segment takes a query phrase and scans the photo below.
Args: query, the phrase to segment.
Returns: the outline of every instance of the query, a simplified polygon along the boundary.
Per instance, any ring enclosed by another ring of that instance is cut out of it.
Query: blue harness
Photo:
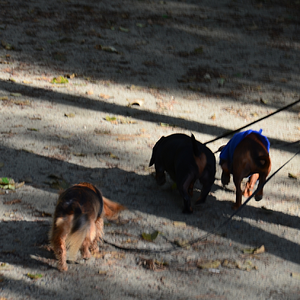
[[[260,140],[266,148],[269,154],[270,143],[267,137],[261,134],[262,133],[262,129],[258,130],[260,131],[250,130],[245,131],[238,133],[237,132],[222,150],[220,154],[220,165],[223,160],[227,161],[228,168],[231,168],[231,164],[233,157],[234,151],[237,146],[245,137],[251,133],[255,133]]]

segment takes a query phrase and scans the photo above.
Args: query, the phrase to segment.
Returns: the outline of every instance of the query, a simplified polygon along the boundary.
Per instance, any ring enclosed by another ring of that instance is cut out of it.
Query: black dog
[[[192,213],[191,202],[191,197],[193,194],[193,187],[196,180],[198,179],[202,185],[202,188],[200,196],[195,205],[205,202],[207,196],[215,180],[216,166],[216,162],[214,154],[203,144],[197,141],[193,135],[190,137],[184,134],[175,134],[165,137],[163,137],[155,144],[149,166],[155,164],[156,176],[156,180],[159,185],[163,185],[166,181],[165,174],[165,170],[176,183],[179,191],[184,200],[184,206],[183,213]]]

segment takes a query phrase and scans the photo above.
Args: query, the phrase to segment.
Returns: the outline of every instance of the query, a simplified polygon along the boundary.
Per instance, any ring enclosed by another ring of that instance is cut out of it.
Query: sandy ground
[[[14,191],[2,191],[0,197],[0,299],[264,299],[300,299],[300,197],[300,156],[296,157],[265,186],[262,202],[251,201],[230,223],[205,239],[194,244],[190,242],[216,229],[231,215],[235,194],[233,183],[223,190],[218,165],[215,183],[205,204],[191,215],[182,215],[182,200],[169,178],[163,187],[158,187],[153,176],[154,169],[148,167],[153,145],[161,136],[178,132],[195,135],[199,141],[206,142],[230,130],[236,129],[298,99],[300,94],[300,42],[299,1],[236,1],[232,0],[188,1],[84,1],[76,0],[54,1],[29,1],[3,0],[0,6],[0,177],[8,177],[25,184]],[[83,181],[88,181],[98,186],[105,196],[128,207],[116,222],[106,222],[105,240],[101,247],[102,253],[89,260],[70,265],[67,274],[58,272],[53,254],[47,247],[51,218],[59,189]],[[254,125],[253,129],[262,129],[271,141],[272,172],[276,170],[298,150],[300,131],[300,104]],[[158,237],[152,242],[143,241],[142,234],[159,231]],[[213,152],[229,140],[224,138],[208,145]],[[59,76],[69,77],[67,83],[52,83]],[[263,246],[266,250],[254,255],[249,250]],[[202,187],[197,185],[194,192],[194,202]]]

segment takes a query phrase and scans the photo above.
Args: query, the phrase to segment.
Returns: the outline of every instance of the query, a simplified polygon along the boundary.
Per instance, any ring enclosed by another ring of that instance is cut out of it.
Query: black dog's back
[[[200,202],[204,202],[207,195],[214,181],[215,171],[215,158],[212,152],[204,145],[195,139],[194,134],[190,137],[184,134],[175,134],[165,137],[163,137],[155,144],[149,166],[155,164],[157,184],[162,185],[165,181],[165,176],[164,172],[167,171],[170,176],[176,183],[179,191],[184,199],[185,207],[184,212],[191,212],[190,203],[190,194],[192,194],[192,188],[196,179],[199,179],[201,183],[206,186],[203,189],[204,193],[201,193],[202,197]]]

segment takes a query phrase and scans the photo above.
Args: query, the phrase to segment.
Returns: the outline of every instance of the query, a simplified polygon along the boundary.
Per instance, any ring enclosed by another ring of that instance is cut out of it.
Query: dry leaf
[[[154,231],[152,234],[142,233],[142,235],[143,239],[147,241],[152,242],[156,239],[159,233],[158,231]]]
[[[93,93],[93,90],[90,90],[85,93],[88,95],[93,95],[94,91]]]
[[[296,272],[292,272],[291,275],[293,278],[300,280],[300,273]]]
[[[262,246],[254,250],[253,254],[260,254],[265,252],[265,248],[263,244]]]
[[[130,107],[135,105],[136,106],[142,106],[144,103],[144,99],[125,99],[129,102],[128,106]]]
[[[173,224],[175,227],[186,227],[186,223],[184,222],[178,221],[174,221]]]
[[[106,115],[105,120],[111,122],[113,124],[118,124],[117,119],[117,118],[113,116],[114,117],[107,116]]]
[[[20,93],[10,93],[10,95],[14,97],[19,97],[23,95]]]
[[[56,84],[65,84],[69,82],[68,79],[62,76],[58,76],[60,77],[54,77],[51,81],[51,83]]]
[[[100,97],[107,100],[109,99],[113,99],[115,97],[107,95],[102,93],[100,93],[99,96]]]
[[[69,114],[65,113],[64,116],[70,118],[74,118],[75,116],[75,114],[73,113],[67,113]]]
[[[221,261],[219,260],[213,260],[215,261],[210,261],[203,263],[198,263],[197,266],[198,268],[205,269],[214,269],[218,268],[221,264]]]
[[[8,201],[2,203],[6,205],[11,205],[23,202],[19,199],[13,199],[15,200],[12,200]]]
[[[291,173],[288,173],[288,177],[292,179],[298,179],[299,176],[296,175]]]
[[[114,159],[119,160],[119,157],[115,155],[112,153],[111,152],[109,156]]]
[[[34,280],[42,278],[44,276],[41,274],[35,274],[28,273],[26,274],[28,278],[29,276],[29,278]]]
[[[210,119],[215,120],[216,119],[216,115],[215,114],[211,116]]]
[[[187,240],[181,239],[177,238],[179,239],[175,239],[174,242],[175,244],[183,248],[189,249],[190,247],[189,241]]]

